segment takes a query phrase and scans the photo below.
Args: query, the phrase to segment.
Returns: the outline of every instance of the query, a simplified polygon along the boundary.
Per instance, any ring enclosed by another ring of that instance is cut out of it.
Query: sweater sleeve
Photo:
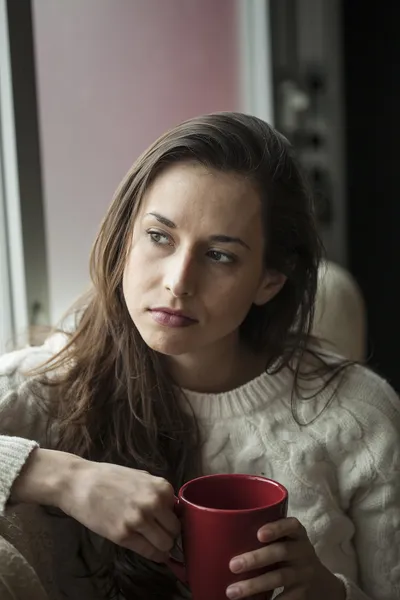
[[[353,402],[349,414],[358,421],[362,435],[355,446],[356,450],[348,453],[339,475],[339,485],[349,488],[349,483],[356,482],[349,504],[348,513],[354,525],[354,544],[358,562],[358,585],[340,574],[336,574],[344,582],[347,593],[347,600],[393,600],[400,597],[400,405],[400,400],[390,386],[375,376],[371,375],[369,392],[365,394],[358,408]]]
[[[25,373],[40,366],[60,349],[60,338],[54,335],[43,346],[26,348],[4,355],[0,357],[0,515],[3,514],[14,482],[32,451],[46,441],[47,422],[44,393],[39,395],[34,392],[38,384],[33,378],[27,377]]]

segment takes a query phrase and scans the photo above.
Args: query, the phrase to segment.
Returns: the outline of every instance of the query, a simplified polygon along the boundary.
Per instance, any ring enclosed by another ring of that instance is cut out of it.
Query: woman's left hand
[[[343,583],[321,564],[317,556],[305,529],[297,519],[291,517],[264,525],[258,532],[258,540],[268,545],[257,550],[233,558],[230,563],[230,570],[236,574],[245,574],[259,568],[276,566],[275,568],[260,576],[231,585],[227,590],[227,597],[234,600],[270,591],[283,587],[284,591],[279,596],[279,600],[321,600],[345,600],[345,591]]]

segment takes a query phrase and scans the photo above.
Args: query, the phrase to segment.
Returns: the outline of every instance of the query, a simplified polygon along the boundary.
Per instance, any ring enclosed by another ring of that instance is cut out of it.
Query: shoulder
[[[356,364],[350,366],[345,369],[336,389],[336,394],[338,398],[338,402],[348,406],[349,408],[354,407],[355,410],[364,412],[377,411],[392,417],[396,420],[400,418],[400,399],[397,393],[391,385],[382,377],[368,368],[361,365]]]
[[[60,333],[56,333],[50,337],[40,346],[29,346],[0,356],[0,385],[12,385],[14,383],[18,384],[24,380],[29,372],[36,370],[49,360],[64,347],[67,341],[67,335]]]
[[[44,409],[48,401],[47,392],[40,383],[40,379],[33,373],[60,351],[66,343],[67,337],[63,334],[54,334],[41,346],[23,348],[7,354],[0,356],[0,405],[1,421],[0,434],[19,435],[24,427],[32,428],[34,418],[40,420]]]
[[[0,356],[0,376],[9,375],[19,371],[29,370],[37,368],[57,353],[61,351],[68,341],[68,335],[61,332],[57,332],[47,338],[43,344],[39,346],[29,346],[1,355]]]
[[[325,390],[322,404],[318,402],[321,412],[311,426],[312,431],[328,451],[336,466],[342,465],[343,469],[342,475],[351,487],[351,482],[368,487],[378,474],[383,480],[392,479],[398,489],[398,466],[400,462],[400,400],[396,392],[388,382],[377,374],[363,366],[351,365]]]
[[[349,442],[349,447],[354,447],[354,451],[358,453],[363,452],[366,460],[375,472],[380,471],[390,473],[397,471],[400,464],[400,398],[391,385],[385,379],[364,367],[355,365],[349,368],[337,390],[333,410],[338,419],[340,430]]]
[[[356,410],[381,409],[394,415],[398,415],[400,410],[400,398],[389,382],[370,368],[360,363],[349,361],[338,354],[324,348],[317,342],[313,341],[308,348],[308,352],[303,356],[299,371],[299,387],[306,390],[305,397],[314,397],[320,407],[324,405],[327,401],[334,406],[346,405],[351,406]]]
[[[384,444],[388,439],[400,447],[400,398],[391,385],[382,377],[370,369],[360,364],[346,364],[339,356],[324,352],[322,356],[327,369],[323,376],[307,378],[299,381],[299,391],[296,395],[296,411],[301,424],[311,424],[315,434],[339,439],[342,434],[355,441],[359,438],[367,438],[378,444]]]

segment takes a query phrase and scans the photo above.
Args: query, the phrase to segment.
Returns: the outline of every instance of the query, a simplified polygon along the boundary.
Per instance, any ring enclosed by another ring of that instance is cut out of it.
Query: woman
[[[174,492],[184,481],[200,473],[245,472],[273,477],[289,488],[289,518],[263,527],[257,536],[266,546],[230,562],[231,571],[243,574],[243,582],[227,589],[228,598],[242,598],[282,586],[281,600],[390,600],[400,596],[399,545],[394,543],[400,520],[400,414],[396,395],[387,383],[365,369],[322,351],[310,335],[320,253],[310,196],[287,141],[259,118],[225,112],[193,119],[165,134],[139,158],[119,188],[95,242],[91,262],[93,290],[82,306],[75,331],[56,353],[57,336],[40,348],[22,350],[2,358],[1,459],[0,496],[6,501],[56,507],[44,518],[54,537],[55,579],[47,585],[51,598],[61,590],[72,598],[107,597],[165,599],[184,594],[164,563],[180,529],[173,511]],[[261,577],[251,578],[251,568],[270,565],[271,570]]]

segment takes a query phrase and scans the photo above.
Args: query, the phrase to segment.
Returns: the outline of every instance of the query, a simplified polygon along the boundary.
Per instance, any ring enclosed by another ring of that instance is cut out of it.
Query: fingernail
[[[268,541],[268,540],[270,537],[271,533],[269,529],[260,529],[257,536],[259,540],[259,541],[264,542]]]
[[[244,565],[242,560],[239,558],[235,558],[230,561],[230,570],[235,573],[239,573],[243,568]]]
[[[227,592],[226,591],[227,597],[231,600],[237,600],[241,596],[239,587],[232,586],[230,587],[228,587]]]

